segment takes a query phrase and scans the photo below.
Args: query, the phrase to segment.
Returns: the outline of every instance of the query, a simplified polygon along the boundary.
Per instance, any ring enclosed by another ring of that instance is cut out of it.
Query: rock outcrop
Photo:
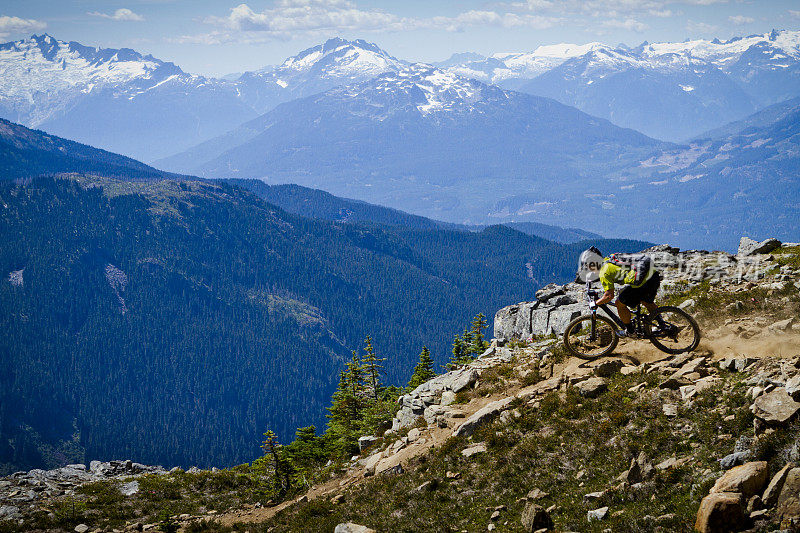
[[[723,252],[696,250],[683,251],[667,245],[660,245],[641,251],[651,256],[656,269],[663,275],[660,297],[682,287],[696,285],[708,279],[712,284],[733,286],[760,280],[776,267],[767,254],[782,246],[779,240],[770,239],[757,243],[743,236],[738,255],[734,255]],[[561,335],[571,320],[589,311],[585,295],[585,286],[578,283],[569,283],[564,285],[551,284],[536,292],[536,300],[514,304],[501,309],[496,313],[494,321],[494,336],[508,340],[527,340],[538,336]],[[791,279],[791,272],[782,270],[778,276],[778,281]],[[695,302],[688,302],[685,307],[692,307]]]

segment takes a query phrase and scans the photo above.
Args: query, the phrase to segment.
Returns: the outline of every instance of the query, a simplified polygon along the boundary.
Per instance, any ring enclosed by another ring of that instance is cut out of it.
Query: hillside
[[[5,182],[1,189],[0,233],[6,237],[0,257],[0,325],[4,353],[0,409],[0,463],[4,471],[124,455],[168,465],[228,465],[248,459],[258,449],[259,435],[268,427],[286,439],[298,426],[325,425],[324,408],[347,357],[371,334],[378,352],[387,357],[386,376],[390,383],[405,383],[409,366],[424,344],[430,348],[438,365],[445,362],[452,338],[480,311],[489,316],[506,301],[522,299],[544,283],[571,277],[578,250],[499,226],[476,232],[338,223],[293,216],[230,184],[163,180],[146,182],[74,176],[70,179],[39,179],[23,185]],[[641,249],[643,242],[604,241],[607,247]],[[486,287],[497,287],[496,294],[486,298]]]
[[[566,357],[558,338],[496,338],[480,358],[431,379],[400,396],[392,428],[359,439],[361,453],[327,462],[307,435],[274,453],[298,468],[312,464],[289,493],[276,493],[278,467],[269,451],[251,463],[224,470],[164,471],[125,461],[76,465],[55,471],[22,473],[9,477],[0,498],[15,506],[9,515],[22,522],[6,524],[49,530],[79,526],[152,530],[221,531],[467,531],[674,531],[678,532],[791,531],[800,518],[797,496],[800,477],[797,452],[800,405],[800,358],[796,317],[800,307],[800,248],[795,244],[772,249],[770,255],[744,252],[736,256],[702,251],[680,252],[665,246],[653,249],[667,280],[660,301],[689,308],[702,325],[704,341],[694,353],[672,355],[659,352],[644,340],[628,339],[610,357],[589,361]],[[9,495],[28,485],[44,486],[40,496],[27,503]],[[73,495],[46,484],[56,478],[75,490]],[[749,265],[743,278],[738,264]],[[36,509],[55,509],[51,516]],[[701,267],[685,270],[686,263]]]
[[[36,130],[32,130],[0,118],[0,180],[8,180],[68,172],[96,173],[111,176],[122,176],[133,179],[149,179],[177,177],[177,175],[161,171],[132,159],[55,136]]]

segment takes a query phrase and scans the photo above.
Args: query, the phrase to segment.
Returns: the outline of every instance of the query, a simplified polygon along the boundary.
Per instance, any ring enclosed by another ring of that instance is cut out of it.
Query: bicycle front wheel
[[[563,342],[568,352],[577,357],[585,359],[593,359],[610,354],[618,344],[618,337],[614,323],[608,318],[594,314],[579,316],[569,323],[563,335]]]
[[[659,349],[670,354],[678,354],[692,351],[697,348],[700,341],[700,330],[696,321],[687,313],[681,309],[671,306],[661,306],[649,315],[645,324],[645,330],[648,340]]]

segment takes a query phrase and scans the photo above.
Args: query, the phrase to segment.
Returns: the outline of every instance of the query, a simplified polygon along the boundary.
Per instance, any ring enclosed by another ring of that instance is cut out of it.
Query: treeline
[[[339,223],[293,216],[232,185],[200,182],[88,182],[86,188],[71,180],[42,178],[23,185],[0,184],[0,234],[5,239],[0,252],[0,471],[47,467],[78,460],[130,458],[147,464],[221,466],[246,462],[258,452],[258,438],[267,426],[285,443],[298,427],[325,425],[325,407],[338,385],[338,373],[368,331],[382,348],[386,383],[406,383],[422,344],[427,346],[436,365],[446,364],[454,332],[480,312],[490,317],[502,306],[532,298],[536,288],[550,281],[568,281],[574,272],[575,249],[495,226],[478,233]]]
[[[277,436],[272,430],[265,431],[261,448],[265,454],[251,464],[254,472],[271,478],[272,497],[283,498],[289,493],[309,486],[323,475],[325,465],[339,465],[360,451],[358,439],[362,436],[382,436],[391,426],[391,421],[397,410],[397,400],[402,393],[411,391],[438,375],[428,347],[423,347],[407,385],[403,388],[384,384],[383,364],[387,359],[376,354],[371,337],[366,336],[362,352],[353,351],[352,356],[340,373],[338,386],[331,399],[326,430],[319,436],[314,425],[297,429],[293,441],[287,445],[281,445]],[[484,332],[487,328],[485,317],[479,313],[461,335],[454,338],[451,357],[443,370],[452,370],[466,365],[486,350],[489,344],[484,338]]]

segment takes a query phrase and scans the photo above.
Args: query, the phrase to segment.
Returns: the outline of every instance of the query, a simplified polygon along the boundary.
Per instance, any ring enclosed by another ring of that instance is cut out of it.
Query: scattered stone
[[[470,446],[462,450],[461,454],[466,458],[470,458],[474,456],[482,453],[486,453],[487,449],[485,443],[479,443]]]
[[[609,508],[606,506],[597,509],[588,511],[587,516],[587,520],[590,522],[595,521],[599,521],[603,520],[608,516]]]
[[[739,247],[737,253],[738,256],[749,256],[759,254],[766,254],[771,252],[781,246],[781,242],[773,237],[760,242],[754,240],[747,237],[742,237],[740,240]]]
[[[757,461],[747,463],[733,468],[720,477],[710,491],[711,494],[723,492],[740,493],[746,498],[749,498],[754,495],[761,492],[768,480],[768,465],[766,461]]]
[[[19,508],[15,506],[6,505],[4,506],[0,506],[0,519],[5,518],[12,518],[19,514]]]
[[[584,495],[583,500],[586,503],[593,503],[598,501],[605,497],[606,493],[605,491],[598,491],[590,493]]]
[[[608,389],[608,384],[607,380],[601,377],[593,377],[575,384],[575,387],[578,391],[580,395],[589,398],[596,398],[601,394]]]
[[[80,524],[75,527],[73,531],[76,533],[85,533],[89,530],[89,526],[85,524]]]
[[[663,404],[662,407],[663,413],[668,417],[677,417],[678,415],[678,409],[677,405],[671,404]]]
[[[139,492],[139,485],[138,481],[134,480],[127,483],[122,484],[119,488],[121,494],[125,496],[131,496]]]
[[[450,479],[455,480],[460,478],[461,474],[458,472],[447,471],[446,474],[446,479]]]
[[[515,399],[512,397],[508,397],[488,404],[476,412],[462,423],[453,434],[455,436],[469,436],[480,426],[487,422],[507,407]]]
[[[447,406],[453,404],[456,400],[456,393],[448,390],[443,392],[441,398],[440,405]]]
[[[414,490],[417,492],[431,492],[435,490],[439,487],[440,479],[434,478],[423,483]]]
[[[749,459],[752,454],[749,450],[738,452],[734,452],[730,454],[719,460],[720,465],[723,469],[728,470],[738,465],[742,465]]]
[[[535,488],[528,492],[526,496],[527,499],[536,501],[537,500],[543,499],[550,494],[543,491],[538,488]]]
[[[536,504],[532,503],[527,503],[521,516],[521,521],[524,533],[533,533],[542,529],[549,530],[553,528],[553,522],[547,510]]]
[[[340,493],[341,494],[337,494],[331,498],[331,503],[338,505],[344,502],[345,498],[344,495]]]
[[[377,437],[368,435],[362,436],[358,439],[359,450],[362,452],[376,442],[378,439]]]
[[[700,533],[717,533],[733,531],[738,531],[745,528],[747,521],[743,511],[742,495],[738,493],[721,492],[710,494],[703,499],[698,510],[694,529]]]
[[[421,437],[421,432],[420,428],[413,428],[408,432],[407,436],[408,440],[409,443],[414,442],[419,439],[420,435]]]
[[[787,319],[776,322],[770,325],[768,329],[775,331],[781,331],[785,332],[791,329],[796,318],[792,317]]]
[[[759,396],[751,407],[751,410],[756,417],[769,424],[782,424],[788,422],[800,409],[800,403],[793,400],[791,396],[787,393],[785,388],[781,387],[771,392]]]
[[[494,510],[490,517],[490,520],[495,521],[499,519],[501,515],[500,511],[498,510]]]
[[[593,370],[595,375],[602,378],[607,378],[612,376],[620,371],[624,365],[622,361],[618,359],[609,359],[611,360],[606,360],[595,366]]]
[[[696,302],[695,300],[690,298],[678,305],[678,309],[679,308],[683,310],[689,310],[695,307],[696,306]]]
[[[337,525],[334,530],[334,533],[376,533],[374,530],[365,526],[353,523],[347,522],[349,523],[342,523]]]
[[[659,470],[667,470],[679,467],[689,462],[692,459],[689,457],[677,458],[673,456],[669,458],[656,465],[655,468]]]

